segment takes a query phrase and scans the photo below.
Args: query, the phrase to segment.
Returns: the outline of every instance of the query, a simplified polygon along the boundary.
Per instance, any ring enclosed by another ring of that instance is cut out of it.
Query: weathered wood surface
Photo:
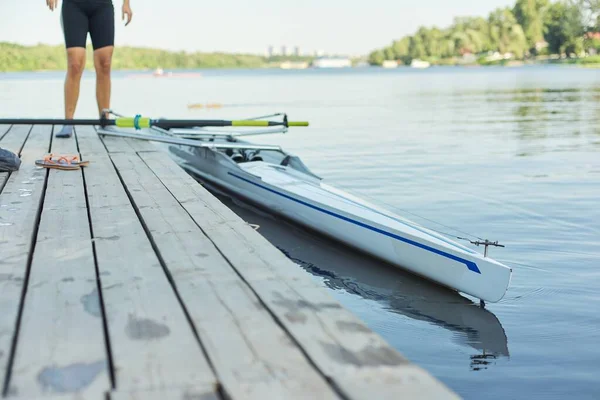
[[[170,387],[190,387],[216,384],[216,380],[173,290],[112,164],[93,128],[77,127],[77,135],[82,159],[90,159],[90,167],[84,170],[98,268],[106,314],[117,389],[126,391],[149,390]]]
[[[130,138],[122,138],[111,136],[104,136],[100,134],[101,139],[109,153],[120,153],[124,152],[129,153],[134,153],[142,151],[156,151],[159,149],[149,141]],[[141,131],[137,131],[133,129],[122,129],[125,131],[138,134],[141,132],[147,131],[153,134],[157,134],[147,130]]]
[[[118,153],[111,156],[163,259],[194,322],[202,342],[225,390],[234,399],[260,399],[269,398],[302,399],[310,398],[329,399],[339,398],[326,381],[314,368],[238,275],[151,170],[136,153]]]
[[[220,400],[221,398],[217,393],[215,388],[207,386],[202,387],[193,387],[181,389],[179,388],[171,388],[163,390],[147,391],[133,391],[129,392],[123,391],[117,391],[110,393],[108,400],[190,400]],[[274,399],[277,397],[269,397]]]
[[[304,272],[230,210],[224,206],[176,165],[159,153],[140,153],[142,158],[201,228],[236,270],[249,284],[256,294],[303,349],[320,370],[332,380],[349,399],[395,399],[399,397],[440,398],[456,397],[452,392],[426,372],[403,357],[353,315],[346,310]]]
[[[0,125],[0,147],[8,150],[16,154],[20,154],[24,144],[32,128],[31,126],[26,126],[20,125],[11,127],[10,129],[6,129],[6,125]],[[51,129],[51,126],[46,128]]]
[[[409,362],[331,297],[302,270],[182,170],[165,154],[150,144],[131,139],[112,138],[103,142],[92,127],[76,127],[76,138],[51,140],[50,127],[14,127],[3,135],[0,126],[0,145],[22,154],[22,169],[10,175],[0,197],[0,382],[6,383],[7,395],[12,398],[133,400],[138,399],[222,399],[302,398],[321,399],[456,398],[454,394],[420,368]],[[78,143],[82,158],[91,162],[83,171],[44,170],[33,164],[49,150],[50,142],[55,153],[76,153]]]
[[[1,141],[6,133],[11,127],[11,125],[6,125],[0,124],[0,141]]]
[[[11,127],[6,125],[0,125],[0,148],[8,150],[18,155],[20,154],[24,143],[31,129],[31,126],[15,126]],[[7,172],[0,172],[0,193],[2,191],[9,175]]]
[[[0,172],[0,193],[1,193],[3,189],[7,179],[8,179],[9,173],[5,172]]]
[[[19,397],[28,398],[50,394],[77,394],[85,398],[100,398],[110,386],[109,365],[104,339],[101,306],[98,294],[95,265],[90,232],[82,171],[67,171],[52,169],[49,174],[43,209],[32,262],[11,380],[11,392],[17,393]],[[56,154],[78,154],[75,137],[67,139],[53,139],[52,152]]]
[[[33,239],[39,217],[41,201],[47,174],[46,170],[36,167],[34,161],[48,152],[51,138],[51,128],[46,126],[37,126],[32,130],[26,143],[21,153],[22,164],[19,170],[12,173],[0,196],[0,378],[0,382],[4,383],[9,366],[9,360],[19,312],[23,287],[26,277]]]

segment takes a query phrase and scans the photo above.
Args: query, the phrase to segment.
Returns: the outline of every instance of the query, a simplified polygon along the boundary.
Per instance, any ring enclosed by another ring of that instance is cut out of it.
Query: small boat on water
[[[161,144],[181,167],[198,180],[207,182],[260,207],[401,268],[455,290],[475,297],[483,301],[496,302],[502,299],[510,283],[512,269],[498,262],[436,232],[328,184],[320,177],[316,175],[296,156],[283,151],[279,146],[254,144],[241,139],[241,136],[286,132],[288,127],[247,131],[225,131],[206,128],[169,129],[151,128],[148,132],[157,132],[178,138],[181,143],[176,140]]]
[[[429,62],[417,59],[413,59],[411,63],[411,66],[412,68],[423,69],[431,67]]]

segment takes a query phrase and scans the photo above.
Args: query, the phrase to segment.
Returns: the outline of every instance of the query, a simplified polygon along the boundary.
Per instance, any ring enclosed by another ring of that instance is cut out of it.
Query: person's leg
[[[85,67],[86,57],[86,43],[88,28],[88,18],[78,4],[71,2],[63,2],[61,18],[67,52],[67,73],[64,86],[65,119],[73,119],[75,112],[79,96],[81,78]],[[58,137],[69,137],[72,135],[73,127],[69,125],[65,125],[56,135]]]
[[[86,56],[86,52],[85,48],[77,47],[73,47],[68,49],[67,50],[68,65],[67,76],[65,82],[65,119],[73,119],[80,92],[80,84],[82,75],[85,68]]]
[[[99,115],[102,116],[102,110],[110,109],[111,85],[111,68],[115,33],[114,8],[112,3],[98,3],[90,19],[90,33],[94,49],[94,62],[96,73],[96,93]]]
[[[94,61],[97,78],[96,83],[96,95],[99,112],[99,115],[102,115],[102,110],[109,109],[110,107],[111,85],[111,65],[114,46],[109,46],[98,49],[94,53]]]

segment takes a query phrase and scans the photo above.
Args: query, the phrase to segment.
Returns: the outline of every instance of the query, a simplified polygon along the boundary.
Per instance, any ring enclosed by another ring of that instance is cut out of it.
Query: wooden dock
[[[407,360],[336,301],[302,270],[150,143],[132,139],[100,138],[92,127],[78,127],[72,139],[53,139],[51,126],[0,126],[0,146],[21,155],[21,169],[11,174],[0,173],[0,380],[3,397],[19,399],[360,399],[458,398],[454,393],[422,369]],[[91,164],[82,170],[71,171],[42,169],[33,164],[48,152],[78,154]]]

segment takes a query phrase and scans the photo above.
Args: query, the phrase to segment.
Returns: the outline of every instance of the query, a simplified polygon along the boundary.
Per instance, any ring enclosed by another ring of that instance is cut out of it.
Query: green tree
[[[421,59],[426,57],[427,55],[423,40],[420,35],[416,35],[411,38],[409,49],[409,54],[412,59]]]
[[[382,65],[386,58],[383,50],[377,50],[369,54],[369,64],[374,65]]]
[[[487,18],[475,17],[456,17],[450,27],[444,29],[420,27],[413,36],[407,36],[393,42],[391,46],[371,54],[371,58],[375,61],[392,54],[406,63],[415,58],[427,58],[434,62],[438,59],[449,59],[469,52],[479,54],[491,51],[498,51],[502,53],[513,53],[515,57],[522,58],[535,51],[537,43],[545,39],[550,45],[548,50],[553,53],[579,53],[583,48],[585,32],[600,32],[600,0],[515,0],[515,5],[511,8],[507,7],[494,10]],[[587,48],[596,47],[596,43],[588,38]]]
[[[475,52],[491,50],[492,48],[489,33],[489,25],[486,19],[479,17],[474,18],[470,17],[459,17],[454,19],[454,23],[451,29],[453,33],[457,33],[462,32],[466,33],[469,38],[469,47],[475,47]]]
[[[561,0],[551,4],[546,17],[546,33],[545,37],[551,52],[561,54],[580,53],[583,47],[583,37],[584,31],[582,9],[574,3],[565,0]]]
[[[384,56],[386,60],[392,60],[396,59],[396,56],[392,47],[388,47],[384,49]]]
[[[392,48],[395,54],[396,58],[400,58],[405,57],[409,55],[411,38],[409,37],[411,36],[407,36],[397,41],[393,41]]]
[[[517,0],[513,10],[514,15],[517,21],[521,26],[524,31],[528,43],[529,49],[534,49],[536,44],[544,39],[544,20],[546,11],[549,5],[549,0]]]
[[[519,58],[523,57],[528,48],[527,40],[522,28],[518,23],[510,8],[498,8],[491,13],[489,20],[490,37],[492,42],[492,46],[497,49],[500,53],[512,53]]]

